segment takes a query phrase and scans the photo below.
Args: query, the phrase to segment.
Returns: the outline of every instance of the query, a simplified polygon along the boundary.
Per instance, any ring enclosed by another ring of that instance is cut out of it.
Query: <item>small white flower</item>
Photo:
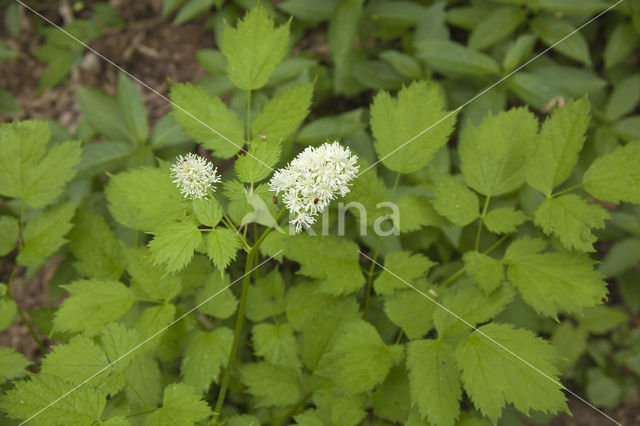
[[[317,215],[323,212],[336,195],[345,196],[349,191],[349,183],[358,173],[357,158],[348,148],[342,146],[337,142],[323,144],[318,147],[308,147],[302,152],[286,167],[275,172],[269,183],[270,190],[275,191],[277,195],[283,191],[283,201],[293,217],[290,223],[295,224],[297,233],[304,227],[308,227],[314,223]]]
[[[217,174],[217,170],[211,163],[201,156],[191,153],[184,156],[178,156],[176,162],[171,169],[171,176],[185,198],[194,199],[199,199],[206,198],[209,190],[214,191],[216,188],[214,184],[220,182],[221,178]]]

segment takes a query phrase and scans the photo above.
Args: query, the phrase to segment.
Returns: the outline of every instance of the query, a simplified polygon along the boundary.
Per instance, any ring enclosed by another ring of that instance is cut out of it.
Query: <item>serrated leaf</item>
[[[210,332],[205,332],[198,330],[192,330],[187,338],[186,345],[182,359],[181,368],[181,373],[185,383],[192,386],[196,391],[207,393],[212,381],[217,383],[220,370],[225,366],[230,352],[233,339],[233,334],[231,330],[226,327],[219,327]]]
[[[207,404],[189,385],[182,383],[174,383],[167,386],[164,391],[162,406],[146,417],[144,425],[149,426],[170,426],[180,424],[190,425],[209,417],[213,413]]]
[[[395,227],[399,226],[400,233],[404,233],[416,231],[424,227],[442,225],[446,223],[436,212],[427,198],[408,194],[399,197],[396,202],[398,216],[392,210],[392,217],[388,221]],[[386,227],[382,228],[387,231]]]
[[[475,27],[470,34],[468,44],[470,48],[482,50],[495,44],[507,37],[523,22],[526,16],[526,11],[520,8],[508,6],[504,6],[495,9]]]
[[[122,324],[118,323],[111,323],[106,326],[101,335],[101,343],[106,354],[112,369],[120,373],[124,373],[135,357],[142,353],[133,354],[141,340],[138,332],[134,329],[129,329]]]
[[[171,181],[168,170],[158,168],[145,167],[117,174],[111,178],[105,190],[109,210],[115,220],[121,224],[134,229],[146,231],[152,231],[167,222],[183,218],[186,214],[178,188]]]
[[[104,136],[109,140],[125,140],[134,143],[135,139],[128,129],[126,125],[116,98],[99,89],[77,85],[77,92],[78,103],[84,119],[92,129]]]
[[[437,213],[448,218],[453,223],[460,226],[465,226],[472,222],[480,216],[479,211],[479,203],[477,195],[472,191],[460,180],[454,176],[441,174],[433,177],[433,183],[432,187],[434,192],[435,198],[433,202],[433,206]]]
[[[234,165],[239,181],[253,184],[262,181],[272,173],[274,167],[279,160],[281,149],[280,142],[276,141],[256,140],[251,143],[246,154],[239,155]]]
[[[409,343],[407,354],[407,364],[409,371],[411,397],[412,405],[418,407],[421,416],[434,424],[446,426],[453,426],[460,413],[460,400],[462,396],[462,386],[460,380],[460,373],[453,359],[453,348],[440,340],[417,340]]]
[[[128,247],[124,249],[124,254],[126,265],[126,269],[129,274],[132,285],[137,287],[143,291],[147,298],[160,302],[166,302],[171,300],[178,295],[181,289],[181,285],[179,277],[175,274],[166,272],[163,267],[154,265],[151,260],[149,250],[142,247]]]
[[[220,98],[211,96],[204,88],[187,83],[188,84],[173,84],[171,88],[170,97],[175,105],[171,115],[182,128],[184,132],[196,141],[203,144],[206,148],[213,151],[215,156],[222,158],[229,158],[233,156],[241,149],[244,142],[244,123],[238,114],[228,108]]]
[[[225,21],[225,28],[220,41],[221,50],[227,61],[227,73],[231,81],[239,88],[245,90],[257,90],[266,84],[269,78],[286,53],[289,36],[289,22],[276,28],[273,21],[268,15],[264,8],[257,6],[252,9],[238,22],[236,27],[232,28]]]
[[[262,321],[270,317],[279,315],[285,311],[285,284],[281,273],[277,270],[274,270],[256,279],[254,284],[250,284],[248,291],[246,300],[245,313],[246,317],[252,321],[257,322]]]
[[[497,260],[477,251],[467,251],[463,257],[466,270],[472,278],[475,283],[479,285],[482,290],[487,294],[491,293],[502,284],[505,279],[504,265]]]
[[[605,222],[610,216],[607,210],[597,204],[590,204],[578,195],[569,194],[554,198],[548,198],[536,209],[534,223],[542,228],[546,235],[555,235],[566,248],[570,250],[575,249],[587,252],[594,252],[593,243],[597,241],[597,237],[592,234],[590,230],[605,228]]]
[[[172,304],[163,304],[146,308],[138,318],[135,325],[135,329],[139,331],[141,339],[145,344],[141,349],[147,351],[151,351],[159,346],[162,338],[167,333],[167,327],[174,319],[176,312],[176,306]]]
[[[273,143],[285,140],[297,130],[309,113],[309,108],[311,105],[313,90],[313,83],[306,83],[289,87],[279,94],[270,99],[256,117],[252,125],[252,131],[253,135],[260,134],[266,136],[266,140]]]
[[[274,324],[261,323],[254,326],[252,332],[253,338],[252,338],[254,350],[256,355],[264,357],[265,361],[273,365],[293,368],[297,370],[301,370],[302,364],[298,356],[298,349],[296,340],[291,327],[288,323],[274,325]]]
[[[384,383],[379,387],[375,391],[371,398],[373,405],[373,413],[378,417],[399,423],[403,421],[407,416],[410,410],[410,402],[409,379],[406,368],[402,365],[391,369]]]
[[[391,321],[402,329],[409,339],[417,339],[427,334],[433,327],[433,323],[432,316],[437,306],[428,300],[419,295],[414,289],[408,288],[405,290],[398,290],[391,294],[384,297],[384,312]]]
[[[207,249],[207,256],[211,259],[214,264],[220,271],[224,271],[232,260],[236,258],[237,252],[241,247],[240,241],[235,231],[226,228],[218,227],[209,232],[206,239]]]
[[[91,378],[88,384],[99,389],[112,396],[116,395],[125,385],[124,379],[118,372],[108,368],[109,362],[103,349],[87,337],[75,336],[66,344],[58,345],[43,359],[40,371],[43,374],[48,374],[58,376],[73,385],[78,385]]]
[[[70,296],[64,300],[54,317],[54,330],[73,332],[84,332],[89,335],[96,335],[106,323],[116,321],[128,311],[134,300],[134,293],[118,281],[95,280],[81,280],[62,286],[68,291]]]
[[[235,313],[238,303],[237,299],[229,287],[230,281],[228,274],[223,275],[216,273],[210,273],[206,278],[204,285],[196,294],[196,300],[199,307],[199,311],[205,314],[213,316],[217,318],[224,319],[228,318]]]
[[[116,100],[117,100],[121,115],[125,125],[129,132],[140,145],[147,140],[149,133],[146,110],[141,96],[136,86],[125,74],[121,72],[118,78],[118,84]]]
[[[10,418],[18,420],[25,420],[46,407],[68,391],[73,388],[72,384],[59,377],[43,374],[33,375],[30,380],[16,382],[15,387],[7,392],[0,401],[0,405]],[[56,423],[90,426],[99,421],[107,401],[103,393],[90,386],[83,386],[49,407],[39,415],[30,420],[30,424],[46,426]]]
[[[191,261],[195,250],[199,247],[202,242],[202,234],[195,223],[188,221],[183,221],[169,223],[158,228],[154,233],[154,239],[148,243],[151,255],[150,258],[153,263],[158,266],[163,265],[167,272],[176,272],[181,270]]]
[[[386,254],[384,261],[384,269],[373,283],[376,293],[384,295],[390,295],[397,289],[405,289],[409,286],[392,274],[397,274],[410,283],[414,284],[416,279],[426,275],[429,269],[436,264],[425,256],[419,253],[413,253],[406,251],[391,251]]]
[[[607,287],[600,273],[593,268],[594,261],[584,254],[562,252],[546,253],[539,254],[546,244],[539,240],[525,239],[517,240],[508,248],[503,261],[508,265],[507,273],[510,281],[518,289],[524,301],[540,313],[547,316],[556,317],[559,312],[579,313],[586,307],[594,306],[602,302],[607,293]]]
[[[335,237],[314,237],[304,234],[300,234],[287,240],[287,247],[285,254],[288,258],[299,263],[301,267],[297,273],[320,280],[319,291],[336,296],[350,294],[360,289],[365,281],[360,270],[358,248],[355,243]]]
[[[142,409],[151,406],[155,407],[161,402],[162,386],[162,376],[156,359],[144,353],[142,353],[132,359],[130,364],[124,372],[125,379],[128,385],[125,389],[125,395],[127,400],[133,409],[137,408]],[[142,350],[139,352],[147,352]]]
[[[21,376],[25,373],[26,367],[32,363],[21,354],[22,353],[17,352],[12,348],[2,347],[0,350],[0,384],[10,379]]]
[[[213,6],[215,0],[188,0],[184,6],[182,6],[180,10],[176,15],[173,22],[174,25],[180,25],[188,21],[193,19],[199,15],[204,14],[207,10]]]
[[[201,224],[211,227],[215,227],[221,220],[223,216],[223,210],[218,201],[212,198],[213,199],[199,199],[193,200],[193,210],[196,217]]]
[[[480,289],[469,281],[461,281],[451,291],[443,295],[441,303],[447,310],[440,308],[436,309],[433,316],[434,324],[440,337],[460,335],[470,330],[468,323],[474,326],[491,319],[504,310],[514,297],[515,293],[509,285],[503,285],[490,294],[486,294]]]
[[[47,143],[51,136],[48,123],[41,121],[24,121],[0,125],[0,194],[9,197],[20,197],[29,205],[35,207],[42,207],[54,201],[62,192],[64,185],[72,179],[76,173],[74,166],[79,162],[81,153],[80,142],[72,141],[52,145],[47,149]]]
[[[375,145],[376,153],[386,167],[394,171],[402,173],[409,173],[417,171],[427,165],[434,155],[447,141],[449,136],[453,130],[455,122],[455,113],[440,122],[448,114],[444,109],[444,99],[439,89],[434,83],[416,82],[400,90],[396,99],[384,91],[379,92],[374,99],[371,109],[371,128],[376,141]],[[427,131],[422,132],[430,126],[434,126]]]
[[[447,40],[427,40],[415,42],[418,57],[426,62],[433,69],[444,74],[476,76],[498,75],[500,72],[500,68],[498,64],[494,59],[487,55],[466,47],[458,43]]]
[[[458,346],[455,352],[455,358],[462,371],[462,379],[465,390],[470,396],[475,406],[494,423],[501,417],[502,410],[506,403],[511,403],[527,416],[531,410],[553,413],[568,410],[558,379],[559,373],[554,366],[559,357],[552,346],[529,331],[515,328],[511,325],[492,323],[481,327]],[[514,356],[513,352],[527,361],[533,368]],[[511,353],[496,345],[495,341],[513,353]],[[494,341],[489,340],[485,335],[490,336]]]
[[[536,119],[526,108],[514,108],[505,112],[501,112],[496,115],[489,114],[477,127],[471,124],[466,126],[460,138],[459,152],[462,163],[461,169],[468,185],[478,192],[486,196],[502,195],[518,188],[524,180],[524,168],[537,134],[538,124]]]
[[[549,15],[540,15],[529,22],[532,28],[544,43],[548,46],[554,46],[553,49],[558,52],[585,65],[590,66],[591,61],[588,44],[584,37],[569,21],[553,17]],[[570,33],[571,37],[567,37]]]
[[[338,333],[330,351],[323,356],[315,373],[329,378],[337,384],[346,395],[355,395],[362,392],[367,392],[383,382],[394,363],[394,357],[390,347],[386,346],[380,337],[375,327],[366,321],[359,319],[343,325]]]
[[[585,189],[592,195],[601,200],[616,203],[621,202],[640,203],[640,141],[617,147],[613,152],[597,157],[584,174],[583,180]]]
[[[535,151],[527,164],[527,183],[550,197],[554,188],[564,182],[569,176],[576,164],[586,138],[586,132],[590,121],[589,108],[589,103],[585,97],[577,101],[572,100],[565,106],[561,108],[555,108],[553,113],[543,124],[539,135],[536,141]]]
[[[75,269],[81,274],[89,278],[117,280],[122,274],[124,267],[124,260],[118,240],[104,218],[88,210],[82,210],[76,214],[74,227],[69,235],[69,248],[77,260],[74,264]]]
[[[37,217],[27,223],[24,229],[23,236],[24,245],[18,254],[17,261],[19,265],[35,265],[43,263],[47,258],[53,254],[67,241],[65,236],[72,227],[71,220],[77,206],[71,202],[67,202],[63,204],[59,204],[44,211]]]
[[[0,256],[4,256],[11,252],[15,246],[18,238],[19,230],[19,224],[18,220],[10,216],[4,215],[0,217]]]
[[[264,362],[246,364],[242,366],[240,372],[243,383],[248,387],[247,392],[259,398],[258,400],[257,407],[266,407],[273,406],[280,407],[294,404],[299,398],[298,372],[294,369],[271,365]]]
[[[484,224],[491,233],[503,234],[515,232],[518,226],[528,220],[527,215],[522,211],[509,207],[504,207],[491,210],[484,216]]]

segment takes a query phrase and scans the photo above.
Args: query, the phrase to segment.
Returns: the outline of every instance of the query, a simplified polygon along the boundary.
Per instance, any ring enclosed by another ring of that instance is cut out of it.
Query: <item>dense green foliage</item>
[[[0,348],[1,408],[9,419],[37,424],[163,424],[444,425],[521,424],[519,418],[540,421],[569,410],[564,385],[599,407],[638,402],[640,330],[631,328],[627,316],[640,312],[640,136],[638,57],[630,56],[640,33],[640,11],[628,0],[562,42],[554,44],[611,5],[605,1],[418,2],[293,0],[256,6],[251,1],[165,0],[163,12],[178,24],[205,17],[219,48],[198,51],[198,61],[212,75],[197,82],[171,82],[172,111],[152,126],[135,82],[120,73],[115,95],[80,85],[76,94],[84,118],[75,134],[53,122],[29,120],[0,124],[0,252],[13,267],[0,295],[0,328],[22,319],[33,329],[65,342],[45,349],[38,366],[10,348]],[[291,233],[282,202],[268,187],[268,179],[306,146],[315,146],[337,139],[359,156],[360,173],[343,201],[362,205],[344,212],[336,201],[309,232]],[[170,167],[176,155],[197,150],[216,164],[223,180],[207,199],[186,200],[172,181]],[[28,320],[14,302],[11,286],[17,269],[31,276],[55,254],[62,258],[51,281],[51,299],[66,296],[58,306],[29,313]],[[45,26],[40,54],[48,64],[39,89],[51,88],[68,74],[84,48],[54,28]],[[105,28],[126,25],[112,8],[101,6],[65,27],[85,42],[99,36]],[[289,53],[304,37],[318,37],[329,46],[325,57]],[[554,48],[522,70],[517,69],[548,46]],[[466,106],[467,101],[503,77],[509,77]],[[606,42],[598,50],[589,48],[601,36]],[[313,33],[327,21],[326,34]]]

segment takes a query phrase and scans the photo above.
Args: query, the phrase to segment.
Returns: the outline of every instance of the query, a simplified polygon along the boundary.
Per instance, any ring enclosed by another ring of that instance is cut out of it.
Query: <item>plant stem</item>
[[[31,324],[27,319],[22,310],[18,304],[13,297],[11,284],[17,268],[17,262],[13,267],[11,271],[9,279],[7,285],[7,295],[14,303],[16,307],[16,310],[23,323],[27,326],[29,333],[38,346],[42,354],[46,354],[46,348],[37,335],[34,328]]]
[[[554,198],[558,196],[574,190],[582,186],[583,185],[582,181],[581,183],[577,184],[558,192],[551,195],[550,198]]]
[[[479,249],[480,239],[483,227],[484,227],[484,220],[488,207],[491,196],[486,196],[485,201],[482,213],[480,217],[480,221],[478,229],[476,236],[475,246],[474,250],[476,251]]]
[[[220,415],[223,405],[238,347],[243,325],[245,304],[249,285],[251,281],[251,271],[253,267],[255,256],[257,255],[260,245],[273,229],[273,227],[268,227],[261,235],[247,254],[245,266],[245,271],[242,286],[242,290],[235,325],[234,338],[225,371],[222,379],[221,386],[215,408],[213,423],[215,424]],[[286,210],[282,208],[275,219],[276,225]]]

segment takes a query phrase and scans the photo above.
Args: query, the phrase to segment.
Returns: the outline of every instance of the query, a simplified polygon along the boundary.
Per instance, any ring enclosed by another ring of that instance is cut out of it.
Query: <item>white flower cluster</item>
[[[283,200],[290,213],[294,215],[290,222],[296,225],[296,231],[299,232],[303,226],[308,227],[314,223],[318,214],[322,213],[336,195],[345,196],[349,191],[349,182],[355,177],[358,170],[357,158],[349,149],[342,146],[337,142],[323,144],[318,147],[308,147],[302,152],[286,167],[275,172],[269,183],[269,189],[276,192],[276,196],[283,191]]]
[[[172,181],[177,184],[185,198],[194,199],[199,199],[206,198],[209,189],[215,191],[214,184],[220,182],[221,178],[217,174],[217,168],[214,168],[212,164],[203,157],[189,152],[186,156],[178,155],[176,163],[171,167],[171,177],[176,179]]]

